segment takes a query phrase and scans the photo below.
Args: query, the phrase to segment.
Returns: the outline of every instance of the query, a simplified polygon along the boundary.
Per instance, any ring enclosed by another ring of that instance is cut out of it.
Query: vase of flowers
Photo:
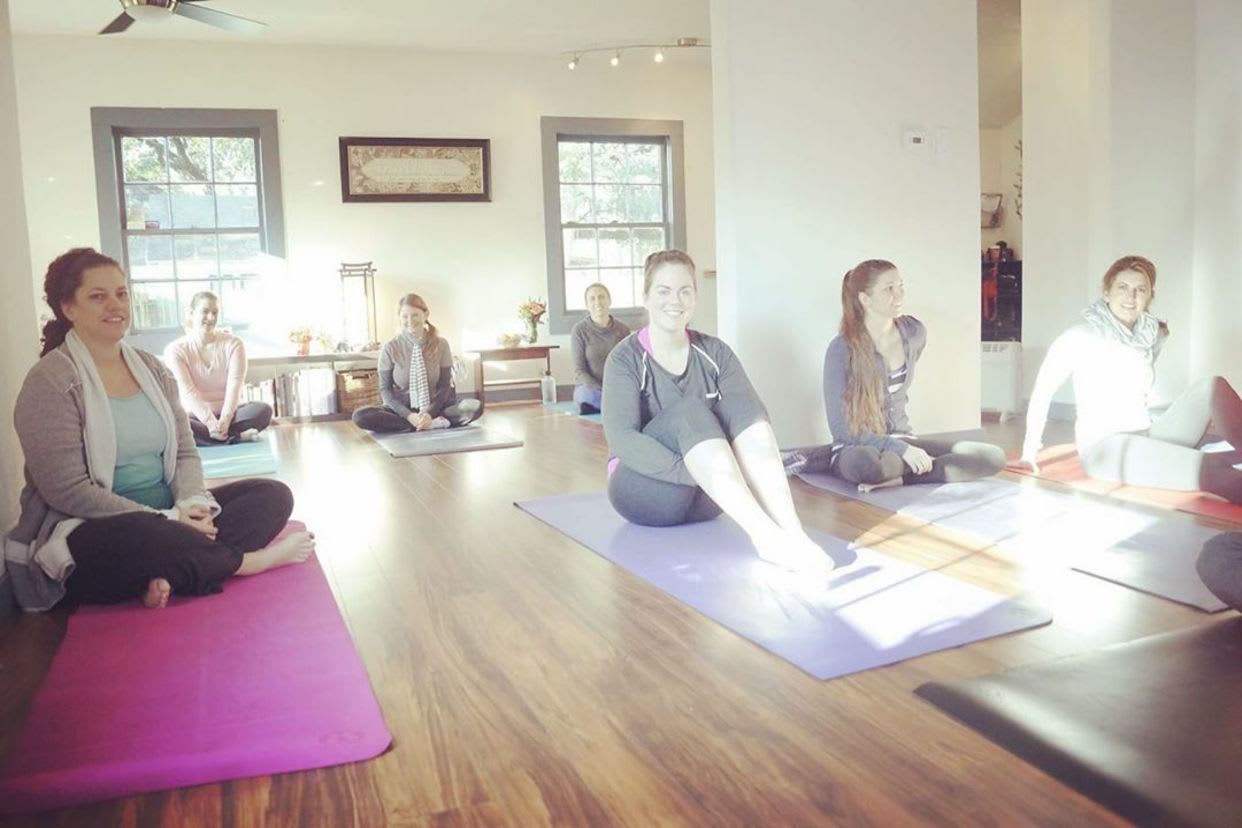
[[[312,332],[309,327],[302,326],[293,329],[289,334],[289,340],[297,347],[297,355],[301,356],[305,356],[309,354],[310,346],[314,338]]]
[[[547,310],[546,305],[542,300],[529,298],[518,307],[518,314],[525,324],[526,328],[526,338],[530,344],[536,343],[538,338],[538,326]]]

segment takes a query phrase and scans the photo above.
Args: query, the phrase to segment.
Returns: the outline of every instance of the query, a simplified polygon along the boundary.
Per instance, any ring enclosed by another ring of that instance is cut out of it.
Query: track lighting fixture
[[[710,43],[695,37],[682,37],[671,43],[647,43],[592,47],[564,52],[562,54],[569,57],[567,68],[574,71],[579,65],[583,56],[593,53],[612,53],[607,62],[614,68],[620,66],[623,53],[629,50],[653,50],[652,59],[657,64],[664,63],[669,50],[700,48],[710,48]]]

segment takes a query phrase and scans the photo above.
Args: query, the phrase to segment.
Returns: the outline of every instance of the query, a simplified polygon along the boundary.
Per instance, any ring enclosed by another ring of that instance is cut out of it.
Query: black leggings
[[[189,421],[196,445],[202,447],[220,445],[224,442],[236,442],[239,435],[250,428],[260,432],[269,426],[273,417],[273,408],[264,402],[248,402],[239,406],[228,429],[228,440],[222,441],[212,438],[207,426],[192,414],[189,415]]]
[[[608,493],[611,504],[621,516],[632,523],[648,526],[671,526],[710,520],[721,514],[721,510],[700,486],[674,483],[646,476],[620,463],[609,479]],[[765,409],[757,399],[733,397],[710,405],[705,401],[688,397],[662,410],[643,428],[642,432],[683,457],[691,448],[707,439],[724,439],[731,442],[749,426],[767,419]]]
[[[384,405],[361,407],[353,412],[352,419],[356,426],[369,431],[383,433],[409,432],[414,430],[413,426],[401,415]],[[439,416],[443,417],[449,421],[451,427],[460,427],[470,423],[482,416],[483,406],[481,401],[471,398],[463,398],[442,410]]]
[[[252,478],[221,486],[211,491],[222,509],[214,521],[218,534],[214,541],[190,526],[151,512],[133,512],[86,521],[71,532],[66,540],[75,566],[65,585],[69,599],[81,603],[105,604],[131,600],[144,594],[153,578],[166,578],[175,595],[204,595],[222,591],[221,583],[234,574],[241,565],[244,554],[267,546],[286,524],[293,508],[293,497],[288,487],[277,480]]]
[[[1197,561],[1197,570],[1200,577],[1209,590],[1221,600],[1236,610],[1242,611],[1242,532],[1229,532],[1214,536],[1205,544]]]
[[[986,443],[929,437],[918,439],[905,439],[909,444],[922,449],[934,459],[931,471],[923,474],[914,474],[906,465],[901,455],[890,451],[881,451],[871,446],[851,445],[842,447],[833,460],[831,471],[851,483],[873,485],[899,478],[906,484],[964,482],[994,475],[1004,468],[1005,456],[1002,448]]]

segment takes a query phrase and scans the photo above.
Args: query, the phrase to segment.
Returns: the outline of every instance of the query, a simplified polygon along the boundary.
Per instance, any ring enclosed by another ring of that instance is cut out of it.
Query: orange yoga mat
[[[1074,446],[1070,443],[1044,448],[1037,457],[1040,469],[1036,477],[1061,483],[1081,491],[1113,497],[1122,500],[1192,513],[1242,525],[1242,505],[1233,504],[1214,495],[1202,492],[1174,491],[1133,486],[1090,478],[1085,474]],[[1030,475],[1025,469],[1010,467],[1010,471]]]

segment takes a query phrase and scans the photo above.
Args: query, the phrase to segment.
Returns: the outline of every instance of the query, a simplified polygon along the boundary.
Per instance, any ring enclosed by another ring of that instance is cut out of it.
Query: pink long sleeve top
[[[175,340],[164,349],[164,361],[176,379],[182,404],[186,411],[201,421],[210,425],[226,413],[231,417],[236,412],[246,377],[247,363],[244,345],[240,339],[228,334],[217,334],[205,363],[194,340],[189,335]]]

